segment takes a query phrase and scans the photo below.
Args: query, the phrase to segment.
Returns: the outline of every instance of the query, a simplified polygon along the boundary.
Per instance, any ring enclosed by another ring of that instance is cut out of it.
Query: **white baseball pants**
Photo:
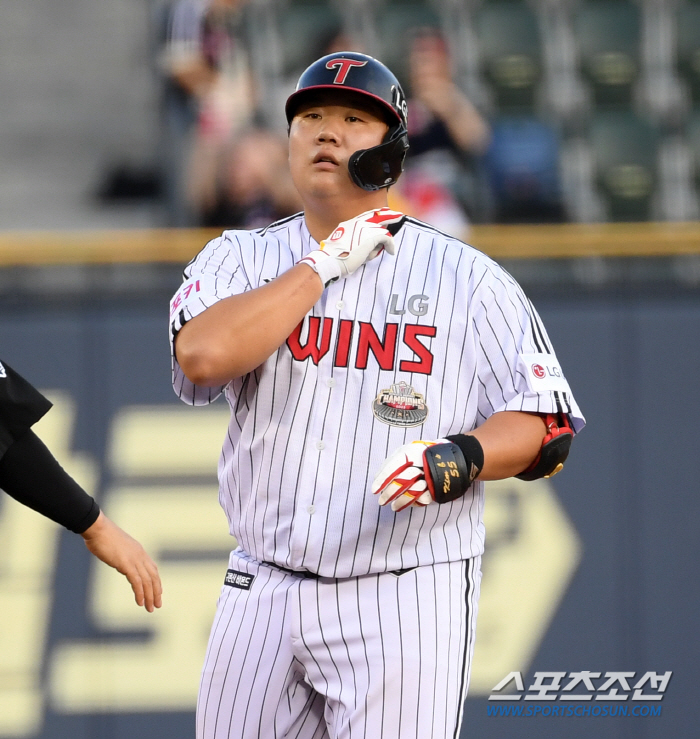
[[[206,654],[197,707],[197,739],[458,739],[472,658],[480,578],[480,558],[415,568],[398,575],[390,572],[345,579],[308,579],[253,560],[238,549],[231,556]]]

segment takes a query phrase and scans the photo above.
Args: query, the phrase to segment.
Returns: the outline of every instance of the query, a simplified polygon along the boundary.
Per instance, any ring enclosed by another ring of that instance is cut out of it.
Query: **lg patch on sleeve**
[[[555,391],[571,392],[570,388],[559,363],[555,356],[550,354],[535,353],[533,354],[520,354],[519,359],[520,369],[526,378],[529,389],[534,392]]]

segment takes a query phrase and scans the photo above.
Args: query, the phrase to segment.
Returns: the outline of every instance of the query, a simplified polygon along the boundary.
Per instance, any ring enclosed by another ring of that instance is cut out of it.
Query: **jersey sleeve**
[[[513,278],[502,270],[489,269],[484,273],[474,294],[472,319],[478,349],[479,413],[484,419],[500,411],[520,411],[542,413],[563,413],[568,415],[576,433],[585,426],[585,420],[575,400],[541,319],[533,305]]]
[[[184,272],[184,281],[170,302],[170,340],[172,364],[172,380],[174,391],[183,402],[193,405],[205,405],[214,401],[221,395],[225,386],[213,387],[203,387],[195,385],[186,377],[177,360],[175,352],[175,340],[179,332],[186,323],[222,299],[250,290],[250,285],[232,247],[232,243],[225,234],[208,243],[202,251],[187,267]]]
[[[46,398],[27,381],[4,362],[0,362],[0,459],[4,455],[8,448],[46,414],[52,406],[51,402]]]

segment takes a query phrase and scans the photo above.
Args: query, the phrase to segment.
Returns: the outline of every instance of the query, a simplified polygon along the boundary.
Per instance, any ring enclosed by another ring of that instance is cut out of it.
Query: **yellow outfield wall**
[[[662,223],[642,223],[521,225],[475,225],[464,237],[466,241],[496,259],[514,259],[661,256],[700,253],[700,222]],[[187,263],[209,240],[221,234],[221,229],[145,229],[141,230],[67,231],[0,231],[0,266],[21,266],[61,264],[170,263]]]

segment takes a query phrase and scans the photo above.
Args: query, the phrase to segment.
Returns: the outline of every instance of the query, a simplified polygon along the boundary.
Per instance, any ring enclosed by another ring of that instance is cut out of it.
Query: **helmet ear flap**
[[[374,191],[394,185],[403,171],[403,164],[409,145],[406,131],[401,127],[388,140],[377,146],[359,150],[353,153],[348,162],[348,168],[352,181],[361,188],[368,191]]]

